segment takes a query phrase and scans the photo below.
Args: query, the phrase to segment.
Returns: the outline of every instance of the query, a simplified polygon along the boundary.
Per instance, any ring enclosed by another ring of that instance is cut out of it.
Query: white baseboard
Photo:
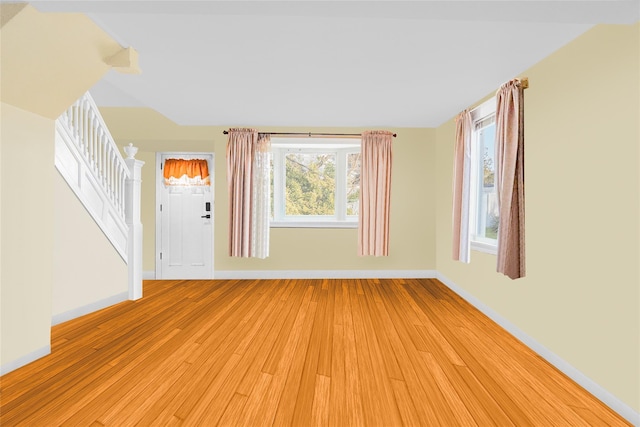
[[[71,320],[76,318],[99,310],[124,301],[128,300],[129,298],[128,292],[124,292],[101,300],[67,311],[63,313],[57,314],[52,317],[52,326]]]
[[[570,364],[548,349],[511,323],[488,306],[459,286],[438,272],[436,278],[456,293],[531,349],[562,372],[635,426],[640,426],[640,413],[639,413],[581,372]]]
[[[380,278],[436,278],[436,270],[269,270],[265,271],[259,270],[232,270],[228,271],[214,271],[214,279],[225,280],[258,279],[345,279],[359,278],[361,279]]]
[[[30,363],[34,361],[50,354],[51,352],[51,347],[52,346],[48,345],[25,355],[15,360],[4,365],[0,366],[0,375],[6,374]]]
[[[147,270],[149,271],[143,271],[143,280],[155,280],[156,276],[155,275],[155,271],[151,270]]]

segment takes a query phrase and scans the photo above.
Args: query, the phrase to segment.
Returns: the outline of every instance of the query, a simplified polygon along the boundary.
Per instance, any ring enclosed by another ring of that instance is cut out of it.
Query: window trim
[[[471,171],[469,219],[469,239],[470,249],[476,251],[496,255],[497,251],[498,239],[474,239],[477,219],[478,215],[477,209],[478,191],[477,179],[478,175],[478,135],[476,125],[496,113],[496,98],[492,97],[475,108],[470,112],[472,123],[471,150]]]
[[[277,228],[358,228],[358,215],[346,215],[346,181],[347,155],[361,152],[360,140],[348,139],[317,139],[311,142],[307,139],[288,138],[277,140],[273,137],[272,142],[273,168],[273,217],[270,221],[270,227]],[[288,153],[329,153],[336,152],[336,192],[334,200],[335,215],[312,216],[298,215],[285,215],[284,193],[285,185],[285,158]],[[340,197],[341,193],[345,197]]]

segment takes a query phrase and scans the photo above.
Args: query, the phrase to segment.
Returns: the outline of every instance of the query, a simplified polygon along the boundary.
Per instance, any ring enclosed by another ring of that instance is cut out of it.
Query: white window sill
[[[274,221],[270,221],[270,228],[358,228],[358,222],[346,221],[342,222],[332,221],[282,221],[278,222]]]
[[[489,244],[484,242],[472,241],[470,243],[470,249],[473,250],[480,252],[496,255],[497,253],[497,246],[493,244]]]

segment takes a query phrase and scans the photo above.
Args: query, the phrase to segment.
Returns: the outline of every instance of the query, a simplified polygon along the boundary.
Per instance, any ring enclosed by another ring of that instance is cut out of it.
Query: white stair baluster
[[[115,192],[116,170],[116,157],[115,150],[111,149],[111,171],[109,189],[109,193],[111,197],[112,202],[115,201]]]
[[[111,191],[112,187],[113,165],[113,155],[111,146],[108,146],[107,156],[108,160],[107,177],[106,191],[110,199],[112,200],[112,193]]]
[[[72,132],[74,140],[74,141],[78,139],[80,137],[78,124],[79,122],[79,112],[78,101],[76,101],[72,107],[72,113],[73,117],[72,122]]]
[[[124,215],[125,211],[125,187],[126,173],[126,169],[122,168],[121,170],[120,179],[120,189],[119,198],[120,214]]]
[[[97,162],[97,152],[100,136],[102,132],[101,128],[99,127],[99,123],[97,119],[96,120],[94,130],[94,137],[92,145],[91,161],[92,169],[95,170]]]
[[[101,148],[101,164],[100,181],[103,187],[106,186],[107,163],[107,149],[108,145],[105,141],[105,143]]]
[[[90,131],[90,135],[88,147],[88,154],[87,161],[88,159],[90,165],[94,164],[93,163],[93,155],[95,143],[96,135],[96,131],[97,127],[96,124],[97,120],[92,113],[92,118]]]
[[[82,135],[80,140],[81,146],[81,153],[85,153],[86,142],[88,138],[89,116],[89,111],[86,104],[86,101],[83,101],[82,110],[83,115],[82,126]]]

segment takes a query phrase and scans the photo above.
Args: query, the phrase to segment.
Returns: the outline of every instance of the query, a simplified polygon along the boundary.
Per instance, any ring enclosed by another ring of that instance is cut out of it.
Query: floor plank
[[[0,377],[0,426],[91,426],[218,426],[513,426],[592,425],[629,426],[627,422],[438,281],[430,279],[348,279],[286,280],[144,281],[144,299],[128,301],[52,327],[52,354]]]

